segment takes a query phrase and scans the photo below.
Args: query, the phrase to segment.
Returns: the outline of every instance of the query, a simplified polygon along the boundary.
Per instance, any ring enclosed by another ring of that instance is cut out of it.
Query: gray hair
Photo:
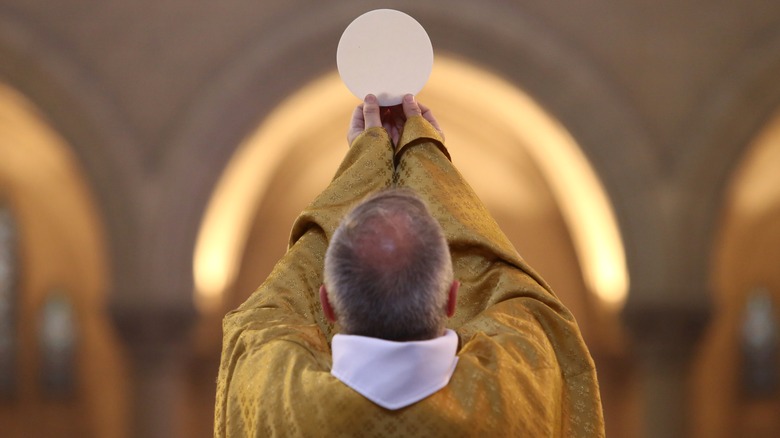
[[[448,292],[453,279],[453,268],[448,246],[441,227],[422,199],[411,190],[394,188],[381,191],[369,196],[347,214],[334,233],[326,253],[324,265],[324,281],[330,301],[337,315],[343,333],[399,341],[431,339],[441,335],[444,329]]]

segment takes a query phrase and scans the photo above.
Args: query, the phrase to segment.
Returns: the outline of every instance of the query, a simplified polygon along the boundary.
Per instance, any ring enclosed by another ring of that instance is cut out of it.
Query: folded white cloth
[[[456,355],[458,342],[457,333],[448,329],[444,335],[430,340],[403,342],[397,342],[362,336],[336,334],[332,340],[333,367],[330,373],[351,388],[373,402],[387,409],[393,410],[405,407],[425,398],[447,385],[455,369],[458,359]]]

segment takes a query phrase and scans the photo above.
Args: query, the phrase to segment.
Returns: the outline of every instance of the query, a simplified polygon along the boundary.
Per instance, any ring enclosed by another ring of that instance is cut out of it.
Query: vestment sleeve
[[[393,178],[393,148],[389,137],[383,128],[371,128],[362,133],[352,144],[346,156],[329,185],[299,216],[293,225],[287,252],[277,264],[269,276],[239,308],[229,313],[223,321],[223,347],[218,379],[215,418],[215,436],[224,436],[230,418],[240,418],[241,394],[234,393],[243,383],[233,381],[234,371],[243,358],[272,341],[289,341],[305,346],[325,362],[330,362],[330,352],[328,344],[333,328],[324,318],[320,309],[318,290],[322,282],[323,261],[328,242],[340,220],[353,204],[372,192],[390,186]]]
[[[454,325],[461,325],[491,305],[517,296],[517,293],[500,288],[485,288],[482,283],[474,284],[465,280],[471,279],[480,264],[504,265],[523,274],[525,286],[524,294],[551,305],[558,301],[547,284],[520,256],[494,220],[484,205],[450,160],[449,155],[438,132],[421,115],[408,120],[396,151],[397,171],[397,185],[412,189],[425,199],[443,229],[452,253],[455,270],[463,284],[460,291],[459,314]]]
[[[461,283],[456,312],[449,325],[458,332],[463,346],[478,334],[500,339],[522,353],[518,360],[532,361],[535,357],[547,356],[551,363],[557,363],[563,380],[562,393],[549,399],[561,401],[559,405],[544,408],[559,411],[562,436],[603,436],[603,421],[599,391],[593,362],[573,316],[558,299],[544,280],[522,259],[471,188],[453,165],[439,134],[424,118],[419,116],[408,119],[396,152],[396,185],[411,188],[424,198],[444,230],[452,254],[455,276]]]

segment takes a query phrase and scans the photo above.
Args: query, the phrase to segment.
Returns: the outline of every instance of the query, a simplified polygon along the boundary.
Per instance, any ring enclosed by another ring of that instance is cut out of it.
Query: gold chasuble
[[[298,217],[292,229],[288,250],[265,281],[246,302],[226,316],[215,412],[215,436],[220,437],[372,437],[562,437],[599,437],[605,434],[595,367],[575,321],[542,278],[524,262],[467,183],[451,163],[439,133],[419,115],[407,121],[396,151],[383,128],[370,128],[359,136],[353,143],[330,185]],[[450,247],[456,277],[461,283],[456,312],[447,325],[458,334],[458,363],[448,385],[420,401],[398,410],[387,410],[371,402],[330,374],[332,362],[330,342],[335,330],[321,312],[317,288],[322,284],[323,260],[328,242],[342,217],[358,201],[374,191],[392,186],[411,188],[424,199],[443,228]]]

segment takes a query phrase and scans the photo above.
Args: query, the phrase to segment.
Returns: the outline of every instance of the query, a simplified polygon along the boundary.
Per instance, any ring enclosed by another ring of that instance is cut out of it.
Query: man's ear
[[[452,317],[456,311],[457,295],[458,290],[460,286],[460,282],[455,279],[450,287],[448,295],[448,299],[446,308],[448,317]]]
[[[324,284],[319,287],[319,295],[324,316],[329,322],[336,323],[336,315],[329,300],[326,288]]]

